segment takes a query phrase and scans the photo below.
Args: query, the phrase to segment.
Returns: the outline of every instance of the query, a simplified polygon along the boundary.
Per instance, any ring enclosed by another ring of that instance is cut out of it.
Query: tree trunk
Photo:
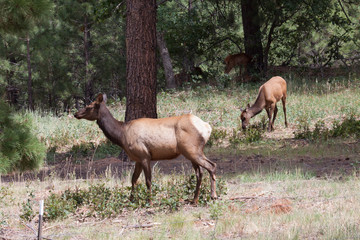
[[[272,23],[270,27],[270,29],[267,38],[267,42],[264,51],[264,71],[266,74],[268,67],[268,58],[271,45],[273,38],[273,34],[276,27],[277,22],[277,18],[276,16]]]
[[[242,19],[243,23],[244,35],[245,43],[244,41],[245,48],[245,52],[252,57],[252,61],[250,65],[250,72],[258,73],[262,73],[264,67],[263,58],[263,49],[261,40],[260,21],[259,17],[258,8],[259,3],[258,0],[241,0]]]
[[[91,102],[94,94],[93,91],[93,83],[90,68],[89,70],[90,58],[90,49],[91,45],[90,36],[90,24],[89,24],[87,15],[85,15],[84,22],[84,50],[85,70],[85,103],[88,104]]]
[[[162,60],[165,74],[166,84],[166,88],[171,89],[169,88],[174,88],[176,87],[176,83],[175,82],[173,68],[169,52],[165,41],[163,37],[163,33],[159,32],[157,32],[157,42],[159,50]]]
[[[129,121],[137,118],[146,117],[155,118],[157,117],[156,106],[156,77],[157,73],[156,68],[156,0],[127,0],[126,31],[126,55],[127,59],[126,68],[126,108],[125,121]]]
[[[27,46],[27,59],[28,77],[27,87],[28,93],[28,105],[29,109],[34,110],[33,97],[32,80],[31,60],[30,49],[30,39],[28,33],[26,38]]]

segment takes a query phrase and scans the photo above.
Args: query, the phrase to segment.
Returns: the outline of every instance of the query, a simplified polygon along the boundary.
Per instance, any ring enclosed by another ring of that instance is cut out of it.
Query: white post
[[[39,212],[39,221],[38,234],[38,238],[36,239],[41,240],[42,238],[42,226],[43,216],[44,204],[44,200],[40,200],[39,203],[40,207]]]

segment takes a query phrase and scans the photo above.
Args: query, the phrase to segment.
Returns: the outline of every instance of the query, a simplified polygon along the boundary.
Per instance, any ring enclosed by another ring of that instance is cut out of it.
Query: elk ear
[[[99,103],[103,102],[103,94],[100,93],[96,98],[96,102]],[[105,97],[106,99],[106,94]]]

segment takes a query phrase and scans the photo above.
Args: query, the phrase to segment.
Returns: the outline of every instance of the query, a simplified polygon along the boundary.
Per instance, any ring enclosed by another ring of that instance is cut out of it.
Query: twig
[[[229,200],[240,200],[241,199],[242,200],[255,199],[258,197],[244,196],[239,196],[241,197],[237,197],[229,198]]]
[[[37,236],[37,232],[35,231],[33,227],[27,224],[23,223],[24,225],[25,226],[31,230],[32,230],[35,235],[36,236]]]
[[[144,224],[140,225],[140,224],[128,226],[124,226],[124,228],[147,228],[152,227],[157,225],[161,225],[161,223],[158,223],[154,222],[156,223]]]

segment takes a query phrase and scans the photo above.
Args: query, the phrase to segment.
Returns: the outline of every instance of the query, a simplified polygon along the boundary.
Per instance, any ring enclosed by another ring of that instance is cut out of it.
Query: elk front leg
[[[270,105],[270,108],[266,108],[267,113],[268,115],[269,121],[268,132],[271,132],[273,130],[272,121],[272,116],[274,112],[275,106],[274,102],[273,104]]]
[[[141,172],[143,169],[140,163],[136,161],[135,166],[134,172],[132,176],[132,182],[131,180],[132,185],[130,199],[130,201],[133,201],[134,199],[133,193],[135,189],[135,187],[137,183],[137,181],[141,173]]]
[[[273,118],[272,122],[271,129],[274,130],[274,123],[277,115],[278,109],[275,103],[275,106]]]

